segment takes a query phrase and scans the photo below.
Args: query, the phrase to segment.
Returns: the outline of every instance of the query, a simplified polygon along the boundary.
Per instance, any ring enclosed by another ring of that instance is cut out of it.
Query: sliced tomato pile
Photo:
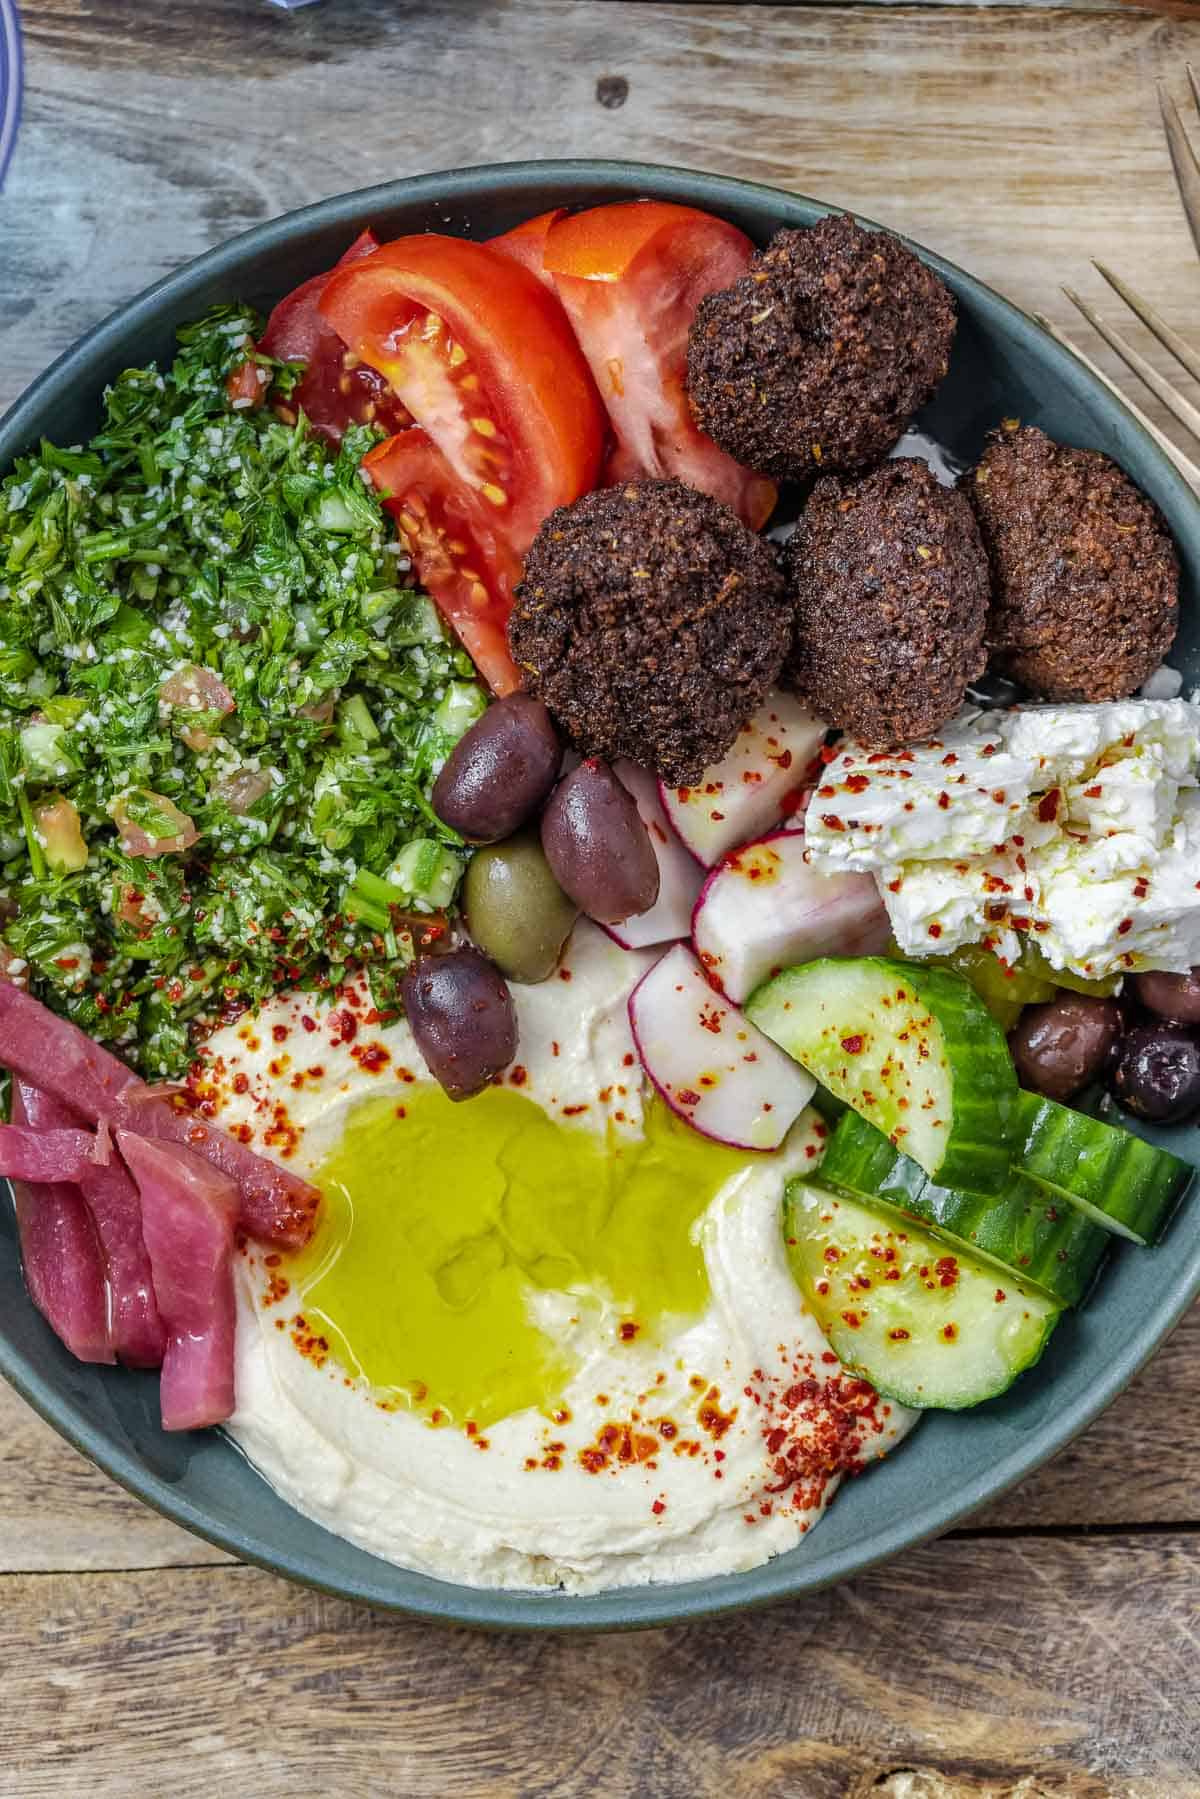
[[[316,428],[336,443],[351,422],[373,422],[394,434],[366,457],[363,464],[393,513],[422,585],[430,592],[495,693],[505,694],[521,684],[507,645],[506,625],[525,554],[547,514],[601,484],[645,476],[674,476],[725,501],[757,529],[775,506],[775,485],[740,467],[695,427],[685,393],[687,333],[699,299],[744,274],[754,247],[736,227],[694,209],[648,200],[605,206],[572,216],[560,209],[539,215],[486,244],[429,233],[381,244],[367,230],[332,270],[305,283],[274,308],[260,347],[275,357],[308,365],[294,397]]]
[[[291,399],[303,411],[313,428],[336,445],[350,424],[375,423],[391,433],[412,423],[409,414],[377,371],[358,360],[321,316],[318,304],[334,270],[304,282],[273,309],[260,342],[261,350],[283,362],[303,362],[307,368]],[[369,228],[360,235],[335,265],[339,269],[373,255],[380,244]]]
[[[584,358],[555,295],[521,263],[482,244],[433,234],[396,240],[369,257],[335,272],[319,301],[321,315],[360,359],[381,374],[421,427],[416,443],[404,432],[366,460],[372,477],[388,495],[418,571],[496,691],[510,692],[520,680],[506,648],[505,627],[522,558],[547,514],[592,489],[599,475],[605,443],[605,415]]]
[[[635,201],[604,206],[556,220],[547,232],[544,259],[599,386],[617,439],[605,476],[610,483],[641,475],[674,477],[727,503],[754,529],[761,528],[775,506],[775,484],[743,468],[701,432],[692,417],[686,393],[687,334],[700,299],[744,275],[754,250],[750,239],[728,222],[694,209],[657,201]]]
[[[448,464],[425,431],[415,427],[395,435],[369,453],[363,463],[397,523],[423,586],[435,601],[492,690],[501,697],[520,687],[520,676],[508,649],[506,624],[522,562],[495,523],[452,474]]]

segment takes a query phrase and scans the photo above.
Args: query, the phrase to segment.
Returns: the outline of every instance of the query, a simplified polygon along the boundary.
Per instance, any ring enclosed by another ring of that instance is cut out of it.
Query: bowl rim
[[[615,1588],[588,1595],[472,1587],[428,1578],[419,1594],[401,1599],[387,1588],[398,1568],[376,1557],[380,1578],[325,1579],[306,1555],[271,1546],[252,1528],[214,1525],[203,1510],[165,1478],[147,1469],[91,1419],[80,1400],[52,1396],[36,1365],[0,1331],[0,1373],[54,1430],[126,1490],[166,1518],[243,1561],[325,1593],[404,1615],[482,1628],[571,1631],[656,1627],[760,1607],[831,1586],[943,1533],[1039,1468],[1094,1422],[1145,1365],[1200,1294],[1200,1241],[1164,1272],[1158,1303],[1129,1334],[1121,1353],[1069,1410],[1035,1426],[1016,1446],[955,1492],[953,1501],[935,1492],[919,1507],[881,1524],[862,1547],[822,1552],[820,1540],[744,1572],[686,1582]],[[608,159],[567,158],[475,165],[408,177],[332,196],[253,226],[162,277],[103,319],[38,375],[0,419],[0,437],[20,450],[29,440],[25,419],[83,374],[129,331],[160,323],[199,283],[235,270],[244,257],[283,247],[319,227],[353,226],[371,213],[397,204],[474,202],[524,190],[537,181],[585,191],[598,185],[696,205],[698,187],[705,205],[797,205],[817,215],[849,210],[769,185],[677,166]],[[912,243],[929,266],[983,300],[1017,341],[1035,341],[1039,358],[1068,386],[1116,411],[1178,506],[1195,509],[1200,503],[1176,468],[1114,391],[1107,389],[1078,358],[1008,299],[944,257]]]
[[[23,109],[23,49],[20,16],[16,0],[0,0],[0,191],[14,151]]]

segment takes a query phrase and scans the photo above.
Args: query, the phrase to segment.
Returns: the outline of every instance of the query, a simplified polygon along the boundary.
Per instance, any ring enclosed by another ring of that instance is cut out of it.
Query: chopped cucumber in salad
[[[352,427],[336,455],[305,428],[228,399],[225,380],[249,359],[284,390],[292,374],[252,348],[260,323],[246,308],[221,307],[181,333],[174,365],[125,371],[105,395],[103,425],[86,447],[40,445],[0,485],[0,901],[3,965],[96,1038],[113,1042],[145,1073],[178,1074],[191,1062],[198,1033],[288,985],[333,990],[351,967],[366,965],[377,1006],[389,1008],[411,944],[392,906],[429,914],[452,905],[466,855],[430,807],[431,784],[450,749],[487,704],[468,657],[446,638],[433,603],[407,586],[391,528],[358,465],[378,433]]]

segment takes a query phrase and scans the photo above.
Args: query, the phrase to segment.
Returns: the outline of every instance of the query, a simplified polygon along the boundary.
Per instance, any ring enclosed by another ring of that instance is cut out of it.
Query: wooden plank
[[[708,167],[824,196],[911,233],[1064,325],[1076,322],[1057,285],[1064,279],[1101,293],[1087,258],[1100,254],[1184,325],[1195,301],[1196,263],[1174,193],[1152,88],[1156,75],[1181,81],[1184,57],[1200,55],[1200,23],[1126,11],[1102,17],[1059,10],[895,9],[607,4],[602,0],[463,0],[449,12],[404,0],[347,0],[294,13],[227,0],[206,7],[203,32],[170,0],[27,0],[29,102],[0,221],[0,402],[6,402],[58,351],[144,283],[233,232],[322,195],[436,167],[532,156],[587,155],[642,158]],[[629,84],[621,105],[600,104],[596,84],[610,76]]]
[[[1200,1352],[1200,1308],[1185,1323],[1131,1388],[1090,1431],[1051,1463],[964,1527],[967,1536],[977,1529],[1023,1531],[1052,1528],[1166,1526],[1200,1522],[1195,1472],[1200,1449],[1200,1396],[1194,1374]],[[124,1492],[56,1436],[11,1390],[0,1384],[0,1573],[51,1570],[115,1570],[217,1563],[227,1560],[220,1552],[169,1523]]]
[[[1093,1799],[1160,1799],[1198,1792],[1200,1709],[1195,1680],[1195,1597],[1200,1577],[1200,1538],[1183,1536],[1041,1543],[948,1541],[810,1600],[750,1616],[623,1637],[557,1638],[453,1632],[355,1609],[245,1569],[168,1570],[126,1575],[7,1577],[0,1586],[0,1661],[7,1671],[0,1720],[0,1793],[19,1799],[122,1799],[139,1792],[208,1799],[215,1788],[273,1799],[305,1792],[341,1796],[400,1794],[579,1799],[601,1793],[681,1799],[831,1799],[872,1791],[998,1794],[1035,1775],[1025,1793]],[[899,1778],[914,1768],[942,1775],[941,1789]]]

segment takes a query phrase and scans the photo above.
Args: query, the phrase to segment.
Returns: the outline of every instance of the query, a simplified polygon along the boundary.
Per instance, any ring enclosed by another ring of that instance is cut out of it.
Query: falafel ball
[[[956,319],[955,300],[939,278],[891,233],[861,229],[849,216],[832,216],[807,229],[783,229],[753,258],[746,276],[700,301],[689,335],[688,390],[695,421],[719,446],[748,467],[779,480],[862,469],[886,455],[947,372]]]
[[[796,637],[782,678],[823,716],[877,750],[928,737],[960,709],[968,683],[983,672],[990,571],[970,503],[962,493],[940,485],[925,462],[899,458],[855,479],[823,478],[813,488],[798,527],[785,548],[786,565],[798,600]]]
[[[745,527],[728,506],[675,480],[648,480],[593,492],[548,516],[529,551],[509,623],[509,643],[529,691],[545,702],[574,743],[584,754],[631,758],[674,784],[689,784],[729,749],[742,725],[776,681],[791,638],[794,609],[774,546]]]
[[[1057,444],[1039,429],[1006,419],[965,483],[993,569],[993,601],[987,629],[991,664],[1039,696],[1056,701],[1106,701],[1132,695],[1164,659],[1178,628],[1179,563],[1173,542],[1159,510],[1107,455]]]

